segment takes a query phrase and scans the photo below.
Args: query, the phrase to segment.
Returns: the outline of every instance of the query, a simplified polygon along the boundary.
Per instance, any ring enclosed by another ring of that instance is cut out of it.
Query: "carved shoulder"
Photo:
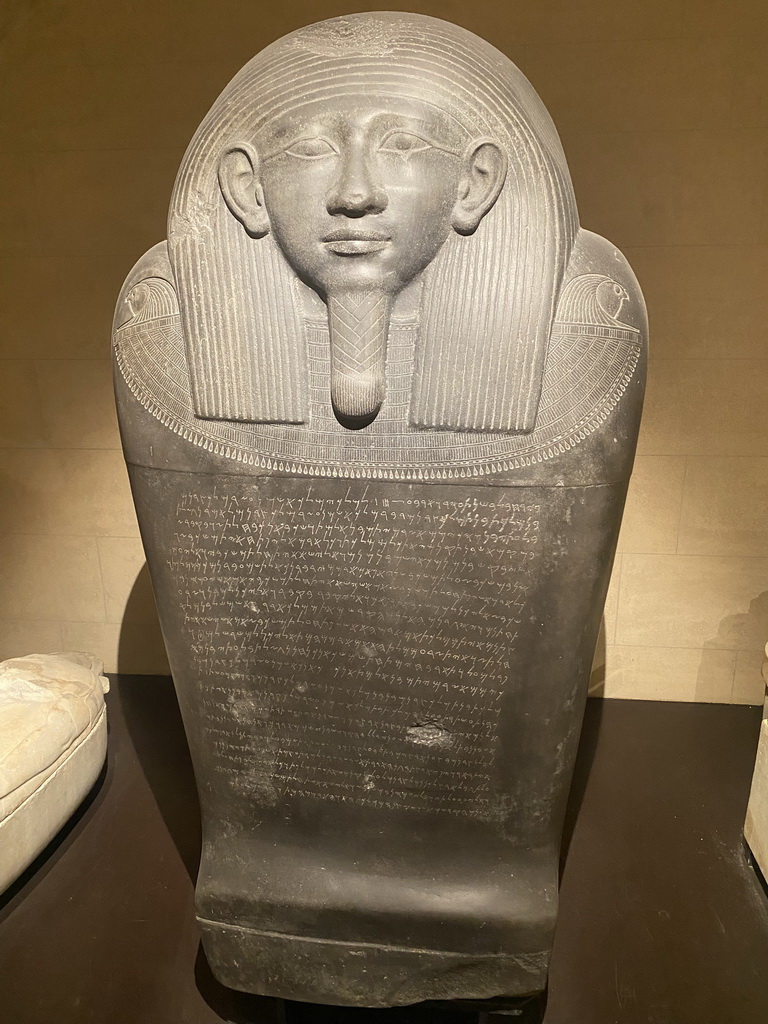
[[[123,285],[118,298],[113,323],[113,342],[117,343],[118,332],[127,327],[166,317],[180,315],[173,272],[169,261],[167,242],[163,240],[146,252],[131,269]]]
[[[628,329],[636,333],[638,342],[645,348],[648,333],[646,307],[639,284],[627,260],[616,246],[595,233],[580,229],[565,275],[559,298],[555,320],[561,324],[590,324],[607,328]]]
[[[184,427],[192,418],[188,376],[177,294],[166,242],[161,242],[145,253],[128,274],[118,299],[113,322],[113,359],[116,402],[126,460],[141,465],[153,465],[152,451],[157,451],[161,461],[179,446]],[[177,462],[184,464],[185,454],[177,452]]]

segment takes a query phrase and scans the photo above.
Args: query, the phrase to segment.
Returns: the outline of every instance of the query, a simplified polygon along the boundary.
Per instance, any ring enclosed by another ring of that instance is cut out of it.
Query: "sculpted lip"
[[[385,248],[390,242],[390,236],[380,232],[346,227],[328,233],[322,240],[323,244],[327,245],[335,254],[347,256],[363,255],[378,252]]]

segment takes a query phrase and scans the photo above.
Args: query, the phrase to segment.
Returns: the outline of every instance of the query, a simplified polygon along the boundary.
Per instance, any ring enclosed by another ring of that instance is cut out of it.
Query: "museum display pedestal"
[[[741,834],[760,721],[758,708],[646,702],[589,700],[568,812],[561,906],[551,964],[545,1024],[647,1024],[654,1016],[681,1024],[717,1024],[768,1020],[768,975],[758,967],[768,959],[768,902],[743,854]],[[202,952],[193,901],[200,846],[200,822],[192,770],[172,684],[168,678],[114,677],[107,699],[111,735],[106,773],[61,837],[0,901],[0,1000],[5,1018],[15,1024],[135,1024],[140,1021],[186,1024],[284,1024],[278,1001],[236,992],[216,982]],[[294,1004],[288,1011],[303,1016],[303,1024],[475,1024],[478,1020],[416,1007],[373,1011]]]

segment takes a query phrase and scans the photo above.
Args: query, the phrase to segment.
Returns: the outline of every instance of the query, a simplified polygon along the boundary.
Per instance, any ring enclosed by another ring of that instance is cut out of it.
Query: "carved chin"
[[[352,430],[365,426],[375,418],[384,400],[386,387],[385,376],[387,340],[393,297],[381,291],[370,291],[328,295],[331,367],[331,397],[334,410],[340,422]]]
[[[385,391],[383,365],[381,373],[354,376],[341,372],[332,371],[331,386],[331,399],[335,414],[341,423],[351,429],[357,429],[366,426],[376,418],[384,399]]]

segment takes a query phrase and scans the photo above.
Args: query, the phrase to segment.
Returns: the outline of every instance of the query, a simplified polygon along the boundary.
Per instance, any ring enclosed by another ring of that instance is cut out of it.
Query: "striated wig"
[[[270,232],[258,239],[249,235],[227,207],[216,176],[219,158],[229,145],[252,140],[272,120],[321,99],[332,109],[334,98],[359,94],[411,98],[434,105],[461,123],[470,138],[490,138],[508,154],[509,171],[498,201],[471,236],[452,233],[423,275],[419,338],[409,420],[414,427],[528,433],[535,425],[545,359],[558,293],[578,229],[576,206],[565,158],[553,122],[526,78],[502,53],[470,32],[429,17],[396,13],[354,15],[312,25],[276,41],[252,59],[230,82],[203,121],[186,152],[175,185],[169,215],[169,249],[179,296],[195,413],[200,418],[261,422],[304,423],[309,410],[303,321],[295,298],[295,275]]]

